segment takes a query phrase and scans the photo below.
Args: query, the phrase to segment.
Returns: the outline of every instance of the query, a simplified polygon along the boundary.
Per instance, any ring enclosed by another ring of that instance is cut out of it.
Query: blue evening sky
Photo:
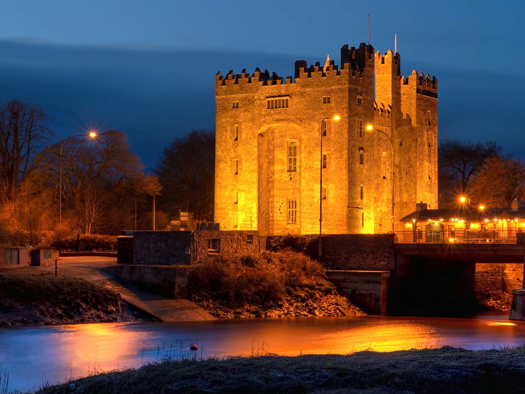
[[[217,71],[267,69],[283,76],[292,75],[294,60],[324,61],[327,54],[339,64],[339,48],[345,44],[356,46],[367,40],[367,13],[371,14],[371,42],[378,51],[385,52],[394,45],[394,34],[398,33],[398,50],[401,55],[403,74],[408,75],[413,68],[439,78],[439,137],[474,141],[497,140],[507,152],[524,159],[525,142],[521,135],[525,128],[523,115],[525,78],[524,31],[525,3],[517,1],[401,1],[265,1],[89,0],[18,0],[0,5],[0,101],[16,98],[41,105],[54,116],[53,127],[57,139],[78,133],[84,128],[116,129],[127,133],[133,150],[140,155],[148,169],[154,167],[162,150],[169,141],[194,129],[214,127],[214,76]]]

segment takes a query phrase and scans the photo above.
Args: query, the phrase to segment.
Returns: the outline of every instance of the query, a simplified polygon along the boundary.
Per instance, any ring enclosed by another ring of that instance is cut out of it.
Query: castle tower
[[[412,212],[419,199],[433,206],[437,196],[437,177],[435,184],[427,181],[437,175],[437,144],[437,114],[437,81],[410,77],[404,79],[400,74],[400,56],[390,51],[384,55],[374,54],[373,46],[362,44],[358,48],[342,46],[340,70],[332,61],[308,66],[305,61],[296,61],[294,75],[285,78],[257,69],[251,75],[244,70],[239,74],[229,73],[223,77],[219,71],[216,77],[216,157],[215,220],[226,230],[258,230],[262,235],[317,234],[319,230],[320,208],[322,203],[323,233],[382,233],[392,230],[392,195],[395,200],[395,215],[398,219],[409,207]],[[333,120],[334,115],[341,117],[339,122]],[[424,149],[429,142],[434,148]],[[367,126],[373,126],[373,130],[367,132]]]

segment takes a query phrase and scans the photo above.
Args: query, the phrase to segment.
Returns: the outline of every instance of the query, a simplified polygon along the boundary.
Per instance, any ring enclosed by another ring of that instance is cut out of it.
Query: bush
[[[190,268],[188,275],[190,294],[200,296],[204,295],[224,303],[231,307],[250,305],[255,305],[267,308],[277,304],[283,300],[290,289],[301,287],[314,287],[319,277],[324,275],[324,269],[321,264],[299,253],[286,251],[276,253],[266,252],[259,255],[248,255],[229,258],[220,257],[200,262]]]
[[[82,234],[84,235],[70,236],[63,238],[54,237],[49,245],[54,249],[62,251],[77,251],[81,252],[88,251],[115,251],[117,248],[117,241],[115,236],[92,234]]]

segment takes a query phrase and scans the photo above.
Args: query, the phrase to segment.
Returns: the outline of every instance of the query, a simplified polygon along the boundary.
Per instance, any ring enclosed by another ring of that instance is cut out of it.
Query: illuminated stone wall
[[[215,222],[220,223],[222,230],[259,230],[261,235],[314,234],[319,232],[321,144],[321,123],[327,117],[322,153],[326,155],[326,166],[323,170],[323,234],[382,233],[391,231],[392,181],[395,186],[396,220],[414,210],[417,201],[427,202],[433,209],[437,204],[437,98],[428,96],[427,91],[437,96],[437,81],[425,79],[413,74],[409,79],[399,76],[400,57],[391,53],[384,55],[374,54],[373,47],[363,44],[358,48],[344,46],[341,50],[341,68],[332,62],[309,66],[303,61],[296,61],[294,76],[283,78],[257,69],[253,74],[229,72],[226,76],[216,75],[216,149]],[[297,151],[295,166],[290,172],[288,153],[290,144],[295,144]],[[291,219],[290,207],[295,204],[297,213]],[[394,181],[392,177],[392,149],[394,156]],[[374,131],[365,131],[368,124],[375,126]],[[335,114],[341,116],[338,122],[332,119]],[[435,143],[428,148],[427,139]],[[432,122],[427,124],[430,110]]]

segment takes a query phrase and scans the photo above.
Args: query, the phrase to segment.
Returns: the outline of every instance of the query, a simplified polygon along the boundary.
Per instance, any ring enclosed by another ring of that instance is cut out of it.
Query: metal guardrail
[[[451,231],[435,231],[427,232],[420,230],[395,231],[395,242],[401,244],[488,244],[492,243],[501,244],[517,244],[518,237],[525,237],[525,233],[520,231],[510,230],[479,230],[458,229]]]

